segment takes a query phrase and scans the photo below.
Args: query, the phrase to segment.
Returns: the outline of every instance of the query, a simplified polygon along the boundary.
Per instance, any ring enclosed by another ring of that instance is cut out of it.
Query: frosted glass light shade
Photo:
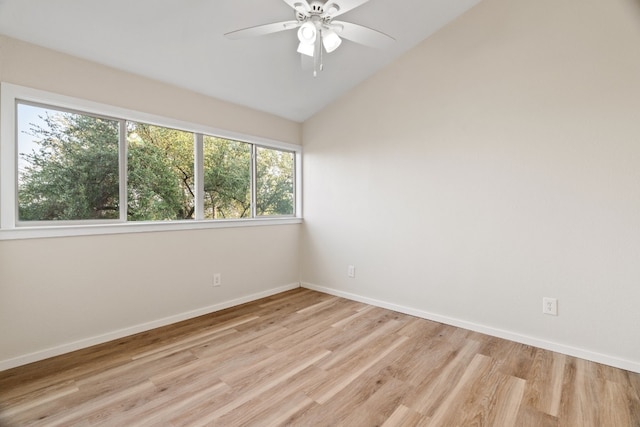
[[[327,30],[322,32],[322,39],[323,45],[325,49],[329,54],[338,48],[342,42],[341,38],[337,34],[334,30]]]
[[[315,42],[317,36],[317,32],[316,28],[314,24],[310,22],[307,22],[300,26],[298,32],[298,36],[300,43],[304,44],[313,45]]]
[[[306,44],[301,42],[298,47],[297,52],[312,57],[314,56],[315,47],[314,44]]]

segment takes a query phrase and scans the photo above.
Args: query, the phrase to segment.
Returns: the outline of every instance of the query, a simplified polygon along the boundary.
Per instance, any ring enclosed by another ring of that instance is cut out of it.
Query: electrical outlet
[[[213,285],[214,287],[218,287],[221,286],[221,274],[219,273],[215,273],[213,277]]]
[[[347,274],[349,278],[355,278],[355,266],[353,265],[349,265],[347,270]]]
[[[557,299],[555,298],[544,297],[543,300],[543,314],[546,314],[556,316],[558,315],[557,310]]]

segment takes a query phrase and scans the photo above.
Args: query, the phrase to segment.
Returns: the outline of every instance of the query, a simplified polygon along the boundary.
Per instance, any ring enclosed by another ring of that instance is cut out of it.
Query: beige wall
[[[397,307],[415,313],[640,371],[640,79],[640,3],[634,0],[538,0],[483,0],[478,6],[304,124],[305,166],[304,170],[305,218],[301,274],[303,282],[332,292]],[[544,296],[559,298],[559,317],[550,317],[540,313]],[[347,264],[356,265],[356,279],[347,279]]]
[[[640,143],[640,6],[636,0],[537,0],[484,0],[479,5],[304,125],[305,226],[296,225],[11,241],[0,241],[0,366],[105,337],[269,291],[298,281],[298,265],[304,281],[330,291],[383,304],[640,371],[640,343],[636,332],[640,319]],[[154,114],[293,143],[303,140],[298,124],[0,36],[0,80]],[[550,317],[541,314],[541,297],[558,297],[560,316]],[[223,273],[223,287],[214,290],[209,285],[212,272]],[[356,265],[356,279],[346,278],[346,265]]]
[[[4,82],[12,83],[115,106],[227,130],[295,144],[301,144],[301,124],[265,113],[225,102],[132,74],[122,72],[91,62],[2,36],[0,36],[0,76]]]
[[[299,283],[298,268],[299,224],[237,228],[26,240],[0,241],[0,369],[73,348],[202,312]],[[301,125],[263,113],[237,106],[4,37],[0,37],[0,80],[75,97],[236,132],[292,143],[300,143]],[[212,274],[221,272],[223,284],[219,289],[211,286]]]

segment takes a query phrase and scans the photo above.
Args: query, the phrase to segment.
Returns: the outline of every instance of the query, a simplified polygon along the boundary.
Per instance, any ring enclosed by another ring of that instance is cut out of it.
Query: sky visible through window
[[[39,147],[34,137],[30,134],[30,129],[34,126],[48,129],[47,123],[41,117],[46,111],[50,114],[55,114],[56,112],[52,110],[43,110],[43,108],[24,104],[17,104],[17,125],[18,133],[17,137],[18,163],[19,176],[28,162],[24,158],[25,155],[30,154]]]

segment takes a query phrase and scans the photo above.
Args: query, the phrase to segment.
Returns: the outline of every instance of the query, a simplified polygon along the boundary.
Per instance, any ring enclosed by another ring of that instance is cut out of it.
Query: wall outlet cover
[[[543,314],[554,315],[552,316],[557,316],[558,312],[557,311],[557,299],[555,298],[544,297],[543,300]]]
[[[353,265],[349,265],[347,270],[347,274],[349,278],[355,278],[355,266]]]

